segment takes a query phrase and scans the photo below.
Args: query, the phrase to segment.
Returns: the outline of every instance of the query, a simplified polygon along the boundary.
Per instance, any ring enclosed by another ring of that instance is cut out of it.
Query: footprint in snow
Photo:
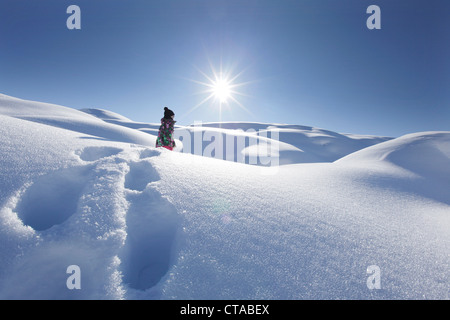
[[[122,149],[113,147],[108,147],[104,146],[106,147],[87,147],[83,149],[77,153],[81,160],[89,162],[100,160],[100,159],[110,157],[118,154],[123,151]]]
[[[146,149],[142,151],[141,151],[140,155],[140,159],[144,159],[153,157],[159,155],[160,153],[159,151],[150,149]]]
[[[134,289],[145,290],[155,286],[168,271],[174,258],[173,247],[179,224],[179,216],[174,206],[153,187],[147,184],[160,179],[159,175],[150,162],[144,161],[130,163],[130,170],[126,177],[125,187],[131,191],[126,197],[130,204],[126,217],[127,237],[121,254],[123,281]],[[139,194],[132,191],[140,191]]]
[[[92,167],[90,166],[83,166],[79,167],[74,167],[55,171],[37,178],[33,183],[22,195],[15,209],[19,218],[27,225],[38,231],[42,231],[64,222],[76,212],[78,203],[83,190],[87,184]]]
[[[139,191],[143,191],[147,187],[148,183],[155,181],[160,180],[159,174],[157,172],[149,162],[145,161],[138,162],[130,162],[129,165],[130,170],[129,171],[125,178],[125,188],[130,190]]]
[[[123,280],[131,288],[139,290],[145,290],[155,286],[168,271],[174,259],[174,244],[180,221],[180,217],[172,204],[166,199],[149,183],[160,180],[160,176],[147,158],[160,154],[154,150],[146,149],[140,153],[140,161],[132,161],[128,163],[129,171],[125,177],[125,196],[129,203],[129,207],[126,218],[127,237],[119,255]],[[38,231],[43,231],[63,223],[77,212],[79,200],[91,180],[95,164],[68,168],[55,171],[37,178],[23,193],[15,209],[19,218],[27,225]],[[78,154],[83,161],[95,161],[118,154],[124,150],[116,148],[104,147],[89,147],[81,150]]]

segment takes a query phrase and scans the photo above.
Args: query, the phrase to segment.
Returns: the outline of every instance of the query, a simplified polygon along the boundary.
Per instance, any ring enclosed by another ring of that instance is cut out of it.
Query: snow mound
[[[133,143],[149,146],[155,146],[156,137],[139,131],[108,123],[98,118],[81,111],[66,107],[52,104],[23,100],[3,95],[0,99],[0,114],[24,120],[45,124],[51,126],[80,133],[91,136],[90,138],[103,139],[114,141]],[[105,114],[112,114],[108,112]]]
[[[430,177],[438,179],[447,179],[450,183],[450,132],[425,132],[419,133],[409,134],[359,151],[351,154],[337,161],[339,163],[360,163],[378,161],[385,161],[410,171],[424,177]]]

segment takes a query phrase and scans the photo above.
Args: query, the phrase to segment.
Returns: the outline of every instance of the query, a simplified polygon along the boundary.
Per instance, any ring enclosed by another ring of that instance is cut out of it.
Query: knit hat
[[[166,107],[164,107],[164,118],[168,119],[172,119],[170,118],[175,115],[174,112]]]

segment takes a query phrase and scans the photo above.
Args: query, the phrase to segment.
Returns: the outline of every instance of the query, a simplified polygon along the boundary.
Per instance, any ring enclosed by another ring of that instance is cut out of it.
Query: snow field
[[[184,229],[186,239],[180,252],[180,258],[164,288],[165,298],[207,298],[230,299],[237,296],[246,299],[258,298],[277,299],[352,299],[445,298],[448,291],[448,205],[422,198],[395,188],[391,188],[389,179],[402,181],[405,177],[396,170],[394,177],[382,172],[355,172],[349,167],[337,167],[333,164],[316,164],[285,166],[274,176],[260,174],[260,169],[237,164],[219,165],[202,158],[203,165],[189,168],[189,177],[181,178],[187,169],[182,166],[184,161],[178,154],[179,161],[164,161],[167,174],[161,174],[163,182],[160,186],[185,218]],[[366,268],[372,265],[378,265],[382,271],[382,290],[374,291],[368,290]],[[378,179],[385,184],[374,189],[365,179]],[[162,157],[173,157],[163,153]],[[223,172],[234,172],[228,175]]]
[[[1,95],[0,100],[0,279],[0,299],[11,299],[448,299],[450,246],[450,132],[417,133],[394,139],[343,134],[310,127],[273,124],[234,123],[210,124],[203,124],[201,131],[211,136],[221,134],[223,138],[255,135],[247,129],[279,131],[281,165],[273,168],[217,159],[184,152],[172,152],[153,148],[157,125],[137,123],[109,111],[92,109],[83,112],[58,106],[21,100]],[[70,290],[65,283],[69,276],[66,271],[69,265],[78,265],[81,271],[81,289]],[[377,266],[381,271],[381,289],[370,290],[367,285],[369,266]],[[256,150],[247,147],[235,150],[249,155]],[[191,136],[196,129],[179,127]]]

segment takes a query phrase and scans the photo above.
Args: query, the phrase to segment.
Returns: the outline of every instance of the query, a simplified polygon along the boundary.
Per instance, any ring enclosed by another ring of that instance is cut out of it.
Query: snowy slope
[[[250,127],[261,131],[276,128],[283,143],[280,154],[292,146],[305,152],[307,144],[314,151],[325,145],[315,156],[322,161],[335,159],[341,154],[348,155],[335,162],[299,163],[268,167],[198,156],[189,152],[172,152],[153,148],[155,135],[149,135],[145,130],[157,130],[158,125],[135,123],[108,111],[87,113],[63,107],[0,96],[0,298],[5,299],[403,299],[448,299],[449,277],[450,212],[449,169],[450,132],[417,133],[394,139],[342,135],[310,127],[261,124],[224,124],[219,127],[205,123],[200,130],[213,136],[215,131],[237,136],[254,134],[245,130]],[[69,290],[66,285],[69,265],[78,265],[81,271],[81,289]],[[368,267],[374,265],[381,269],[381,289],[368,289]],[[349,155],[351,149],[343,146],[362,144],[358,151]],[[179,127],[183,134],[200,129]],[[286,159],[302,160],[286,154]],[[377,138],[385,142],[373,145]]]
[[[66,107],[45,103],[41,103],[23,100],[3,95],[0,98],[0,114],[19,119],[30,121],[68,130],[96,137],[98,139],[135,143],[148,146],[155,146],[155,141],[156,137],[153,137],[136,130],[132,130],[128,128],[107,123],[85,112]]]
[[[419,133],[409,134],[388,142],[381,144],[356,152],[341,159],[337,162],[344,163],[363,163],[383,161],[408,170],[424,178],[429,177],[450,182],[450,147],[450,138],[447,132],[423,132]]]

